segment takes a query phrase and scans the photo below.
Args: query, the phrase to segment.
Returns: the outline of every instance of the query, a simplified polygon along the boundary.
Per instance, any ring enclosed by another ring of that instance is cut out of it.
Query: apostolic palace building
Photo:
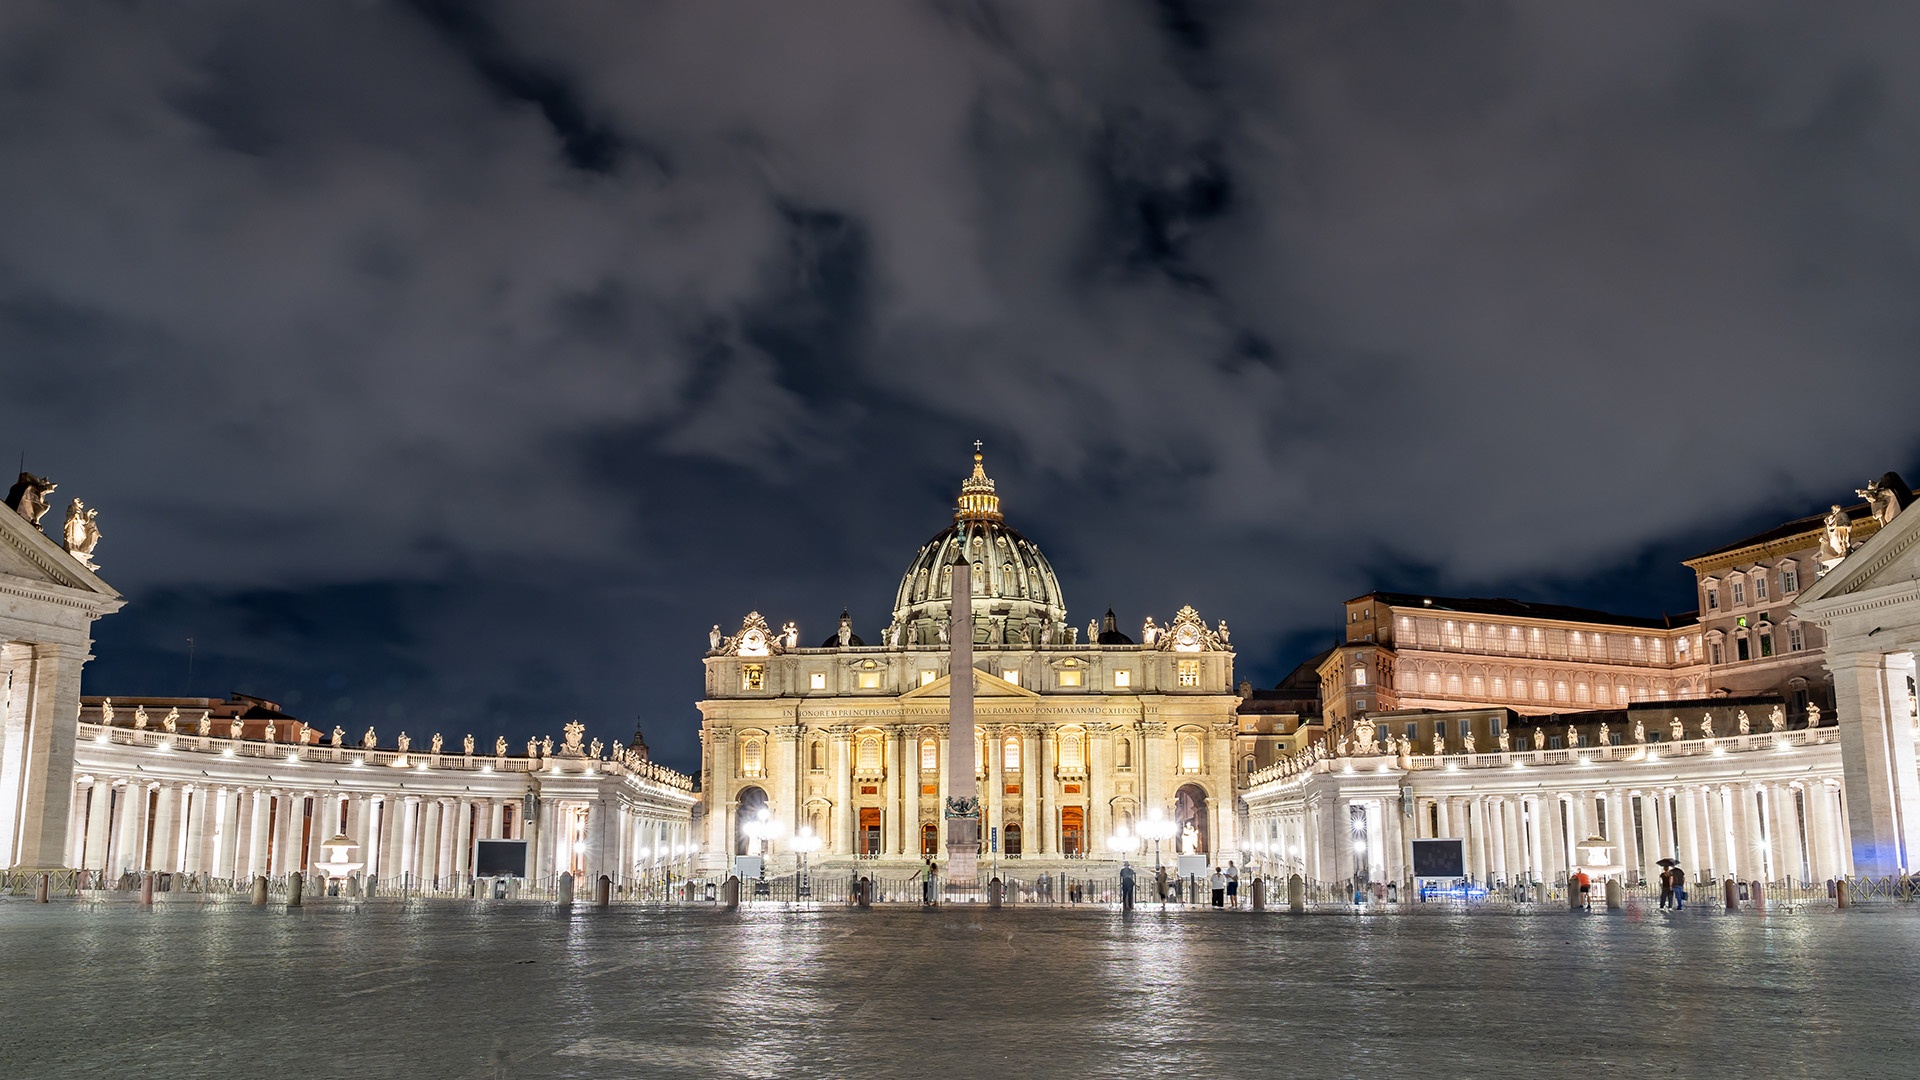
[[[616,888],[665,876],[715,879],[745,865],[768,875],[868,864],[906,868],[951,857],[954,820],[977,821],[982,872],[1024,876],[1149,856],[1154,847],[1321,881],[1409,882],[1417,838],[1463,839],[1469,877],[1488,883],[1560,882],[1575,868],[1631,880],[1655,876],[1659,859],[1678,859],[1696,878],[1807,882],[1912,872],[1920,834],[1914,655],[1920,647],[1920,514],[1903,514],[1914,495],[1890,473],[1828,510],[1686,560],[1697,581],[1699,612],[1654,619],[1514,601],[1375,592],[1345,602],[1338,642],[1269,690],[1237,681],[1229,629],[1188,608],[1123,629],[1113,611],[1078,622],[1044,553],[1010,524],[978,453],[951,520],[906,563],[888,621],[865,641],[846,612],[826,640],[803,646],[797,623],[750,612],[729,632],[714,625],[706,658],[698,778],[651,763],[641,739],[607,745],[576,723],[522,747],[430,733],[319,731],[262,698],[83,698],[79,689],[93,622],[124,602],[94,570],[92,516],[76,501],[58,542],[39,527],[53,485],[23,473],[0,517],[0,667],[7,689],[0,731],[0,867],[84,873],[93,888],[153,871],[206,883],[344,872],[358,888],[461,892],[476,887],[475,840],[526,839],[534,880],[607,878]]]

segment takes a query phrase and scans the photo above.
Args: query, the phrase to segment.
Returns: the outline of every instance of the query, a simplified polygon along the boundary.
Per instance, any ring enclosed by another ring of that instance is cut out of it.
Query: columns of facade
[[[97,776],[89,793],[89,809],[84,849],[85,867],[102,871],[110,869],[108,850],[112,784],[105,776]]]
[[[1546,819],[1544,823],[1548,863],[1552,879],[1563,877],[1569,870],[1569,852],[1567,846],[1568,819],[1571,813],[1564,796],[1556,793],[1547,797],[1543,803]]]
[[[415,861],[415,878],[425,887],[431,887],[440,877],[439,863],[441,848],[440,822],[443,800],[437,798],[423,799],[418,803],[417,817],[418,825],[417,855]]]
[[[373,796],[362,794],[354,797],[350,812],[351,835],[360,846],[360,859],[363,863],[362,876],[366,879],[372,879],[379,873],[377,843],[379,817],[381,808],[380,801]]]
[[[895,797],[882,799],[882,857],[905,856],[909,850],[905,841],[906,816],[900,806],[905,776],[903,757],[905,737],[900,726],[890,726],[882,731],[883,762],[887,775],[882,791]]]
[[[1521,852],[1521,839],[1518,818],[1518,799],[1514,796],[1502,796],[1497,800],[1501,841],[1501,877],[1509,883],[1518,880],[1526,864]]]
[[[133,780],[128,780],[118,785],[115,793],[117,806],[113,831],[115,837],[112,844],[110,871],[121,872],[139,869],[139,855],[136,839],[140,822],[143,816],[145,797],[145,785]]]
[[[1108,786],[1112,771],[1111,741],[1103,733],[1097,734],[1091,728],[1084,737],[1083,750],[1085,771],[1082,783],[1082,802],[1086,809],[1085,851],[1099,853],[1100,857],[1112,857],[1107,847],[1113,832],[1112,811]],[[1237,844],[1234,856],[1244,861],[1250,855]],[[1229,821],[1234,820],[1232,803],[1228,802]],[[1230,782],[1226,789],[1233,791],[1235,786]]]
[[[453,847],[451,873],[458,879],[464,880],[470,875],[474,825],[480,809],[473,801],[463,798],[455,802],[454,809],[456,815],[452,841]],[[634,860],[630,855],[621,864],[623,870],[630,868]]]
[[[1035,799],[1041,820],[1041,832],[1045,839],[1044,855],[1058,857],[1063,851],[1059,808],[1053,796],[1055,774],[1057,770],[1057,749],[1053,732],[1037,729],[1042,732],[1037,737]],[[1219,836],[1218,830],[1209,828],[1208,833],[1210,841]]]
[[[829,850],[837,854],[850,856],[855,853],[855,835],[857,819],[852,800],[852,766],[850,734],[846,730],[834,729],[829,736],[828,754],[835,781],[834,827]],[[733,838],[730,833],[726,838],[728,854],[733,850]]]
[[[1875,877],[1896,874],[1910,865],[1909,848],[1920,836],[1920,775],[1916,774],[1913,731],[1904,709],[1905,687],[1888,685],[1894,676],[1883,654],[1837,654],[1830,648],[1826,663],[1833,676],[1845,787],[1845,802],[1854,864],[1862,875]]]
[[[80,672],[86,655],[83,647],[65,644],[10,642],[0,646],[0,671],[11,672],[12,687],[0,716],[0,866],[46,869],[61,868],[68,854],[68,830],[74,793],[74,754],[78,731]]]
[[[1040,795],[1036,764],[1036,728],[1031,725],[1021,725],[1018,734],[1021,750],[1019,774],[1021,793],[1023,850],[1028,858],[1037,856],[1045,851],[1039,812]]]
[[[396,883],[402,881],[405,870],[405,850],[404,846],[406,807],[406,798],[396,795],[388,795],[383,798],[380,827],[381,866],[380,873],[381,878]]]
[[[1678,837],[1682,839],[1681,849],[1674,856],[1688,872],[1690,879],[1701,875],[1712,864],[1705,821],[1704,794],[1698,787],[1688,786],[1680,789],[1677,800],[1676,825]]]
[[[1618,845],[1617,861],[1623,866],[1623,878],[1630,880],[1639,875],[1640,860],[1638,834],[1629,804],[1625,794],[1617,789],[1610,788],[1600,795],[1607,803],[1608,839]]]
[[[903,852],[917,856],[920,852],[920,787],[922,782],[920,737],[916,726],[909,724],[901,727],[903,747],[898,803],[896,811],[903,837]],[[983,832],[992,824],[997,824],[997,801],[992,798],[993,792],[990,786],[982,795]]]
[[[183,873],[195,874],[200,873],[203,863],[206,815],[206,806],[208,799],[208,789],[204,786],[186,786],[181,793],[181,834],[178,867]]]
[[[1744,880],[1768,879],[1767,837],[1759,806],[1758,784],[1740,783],[1730,787],[1730,795],[1740,803],[1737,822],[1740,875]]]
[[[89,778],[82,784],[82,778],[76,778],[69,800],[69,819],[65,833],[67,840],[67,849],[63,854],[62,865],[77,868],[85,868],[84,853],[86,817],[88,811],[92,784]]]
[[[1488,854],[1487,832],[1489,825],[1485,811],[1485,800],[1477,797],[1466,799],[1463,803],[1468,844],[1469,874],[1473,880],[1484,882],[1491,878]]]
[[[1454,813],[1453,805],[1455,801],[1453,797],[1442,797],[1434,800],[1436,837],[1453,838],[1458,835],[1453,827]]]
[[[1843,876],[1838,868],[1835,853],[1837,846],[1830,792],[1825,782],[1817,779],[1807,781],[1805,792],[1807,811],[1808,852],[1813,880],[1822,881]]]
[[[1546,842],[1546,814],[1547,800],[1538,796],[1527,796],[1525,800],[1529,870],[1535,880],[1545,881],[1550,879],[1548,856]]]
[[[251,811],[247,845],[248,854],[245,875],[248,879],[269,873],[267,858],[269,849],[269,834],[274,796],[272,792],[262,789],[254,789],[251,794]]]
[[[1724,877],[1728,871],[1728,854],[1722,794],[1717,786],[1703,785],[1696,789],[1698,812],[1696,877]]]
[[[1775,831],[1778,855],[1776,878],[1785,881],[1797,881],[1810,880],[1811,875],[1803,867],[1803,850],[1801,816],[1799,805],[1799,789],[1787,783],[1779,783],[1772,786],[1769,797],[1770,805],[1777,808]]]

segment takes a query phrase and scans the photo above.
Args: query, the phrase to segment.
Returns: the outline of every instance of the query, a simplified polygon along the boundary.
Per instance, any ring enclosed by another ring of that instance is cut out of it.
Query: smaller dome
[[[1118,629],[1116,613],[1109,607],[1102,621],[1097,643],[1101,645],[1131,645],[1136,644],[1133,640]]]

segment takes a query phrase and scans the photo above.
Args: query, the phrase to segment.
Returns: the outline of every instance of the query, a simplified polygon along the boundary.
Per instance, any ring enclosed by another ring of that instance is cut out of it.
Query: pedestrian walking
[[[1583,910],[1590,911],[1591,879],[1582,869],[1576,868],[1573,881],[1577,886],[1580,903]]]
[[[925,867],[923,881],[923,906],[933,906],[935,894],[935,864],[933,858],[929,856],[925,861]]]
[[[1239,870],[1231,859],[1225,871],[1226,887],[1226,895],[1229,905],[1237,908],[1238,904],[1239,876]]]
[[[1683,910],[1686,897],[1685,883],[1686,875],[1684,870],[1677,864],[1669,868],[1673,892],[1673,904],[1674,910]]]
[[[1220,867],[1216,866],[1210,880],[1212,906],[1217,909],[1224,908],[1227,885],[1228,880]]]
[[[1156,866],[1155,882],[1157,899],[1164,904],[1167,900],[1167,875],[1164,866]]]
[[[1134,900],[1135,886],[1137,874],[1129,862],[1123,860],[1123,866],[1120,872],[1120,885],[1123,907],[1132,908]]]
[[[1674,898],[1671,869],[1663,868],[1659,875],[1659,882],[1660,890],[1658,900],[1658,908],[1663,909],[1670,907]]]

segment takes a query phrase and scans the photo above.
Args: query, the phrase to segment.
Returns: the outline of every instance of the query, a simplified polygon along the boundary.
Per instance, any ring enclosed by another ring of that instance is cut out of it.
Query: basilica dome
[[[951,567],[963,551],[972,565],[976,644],[1049,644],[1065,642],[1066,611],[1054,569],[1034,544],[1004,522],[993,481],[985,474],[981,454],[975,453],[973,472],[963,483],[954,523],[924,544],[906,572],[897,593],[888,642],[909,645],[939,645],[949,617]]]

